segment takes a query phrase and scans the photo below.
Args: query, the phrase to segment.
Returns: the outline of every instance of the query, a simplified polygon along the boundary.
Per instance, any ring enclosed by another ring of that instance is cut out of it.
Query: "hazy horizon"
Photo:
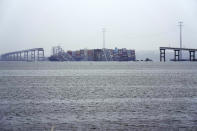
[[[0,54],[12,51],[41,47],[45,49],[46,55],[50,55],[52,46],[60,45],[66,50],[74,50],[88,48],[88,49],[97,48],[102,48],[102,28],[106,28],[106,48],[112,48],[116,47],[121,48],[135,49],[137,51],[145,50],[154,51],[158,50],[160,46],[172,46],[179,47],[179,31],[178,22],[183,20],[183,47],[196,48],[197,37],[195,35],[197,32],[197,7],[197,0],[191,0],[187,1],[183,0],[148,0],[150,1],[142,0],[135,1],[133,0],[75,0],[70,1],[66,0],[65,1],[61,0],[56,1],[54,0],[41,0],[43,1],[35,0],[22,0],[18,1],[10,0],[9,1],[3,0],[0,3]]]

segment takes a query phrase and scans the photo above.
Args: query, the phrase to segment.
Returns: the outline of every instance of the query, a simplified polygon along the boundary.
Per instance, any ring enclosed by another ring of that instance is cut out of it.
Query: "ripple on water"
[[[129,130],[179,130],[197,130],[197,63],[161,63],[109,62],[83,62],[77,63],[73,62],[51,63],[46,62],[40,63],[12,63],[0,62],[0,130],[49,130],[53,127],[56,130]]]

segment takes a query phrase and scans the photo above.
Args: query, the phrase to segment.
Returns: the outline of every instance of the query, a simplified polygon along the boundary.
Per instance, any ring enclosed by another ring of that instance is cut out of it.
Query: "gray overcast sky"
[[[179,32],[178,21],[184,21],[183,34],[183,47],[197,48],[197,0],[0,0],[0,54],[6,52],[30,48],[43,47],[49,56],[52,46],[61,45],[65,50],[85,48],[102,48],[102,27],[106,28],[106,48],[112,48],[116,47],[121,48],[125,47],[127,48],[139,50],[158,50],[158,46],[179,46]]]

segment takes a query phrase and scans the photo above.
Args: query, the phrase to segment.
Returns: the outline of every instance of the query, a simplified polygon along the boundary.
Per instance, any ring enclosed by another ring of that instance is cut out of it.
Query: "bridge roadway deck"
[[[19,51],[11,52],[9,52],[1,55],[6,55],[19,53],[22,52],[34,51],[38,50],[36,51],[44,51],[44,49],[42,48],[35,48],[31,49],[28,49]]]
[[[183,48],[169,47],[161,47],[159,48],[165,50],[163,49],[171,50],[180,50],[193,51],[197,51],[197,49],[187,48]]]

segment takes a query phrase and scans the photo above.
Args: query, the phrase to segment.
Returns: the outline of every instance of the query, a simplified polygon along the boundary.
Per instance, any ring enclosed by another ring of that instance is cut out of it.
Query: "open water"
[[[33,130],[37,131],[42,130],[50,131],[69,130],[78,131],[97,130],[101,131],[110,130],[121,130],[125,131],[129,130],[152,131],[172,131],[197,130],[197,62],[165,62],[167,63],[148,62],[61,62],[0,62],[0,130],[20,130],[24,131]]]

